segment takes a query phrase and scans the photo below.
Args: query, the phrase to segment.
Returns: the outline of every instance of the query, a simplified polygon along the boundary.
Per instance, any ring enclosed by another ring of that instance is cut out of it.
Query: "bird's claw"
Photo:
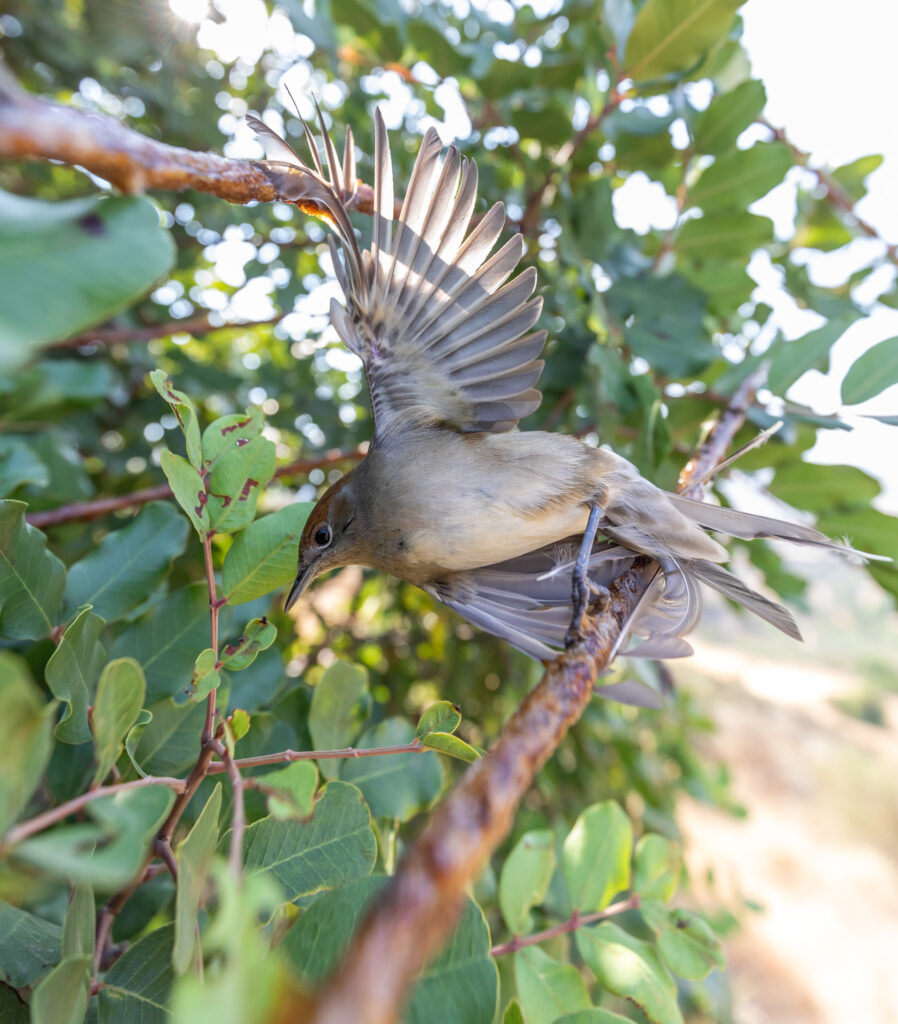
[[[610,593],[606,587],[594,583],[585,573],[581,574],[575,571],[572,583],[572,595],[573,613],[571,623],[565,636],[565,646],[569,647],[582,636],[583,618],[588,611],[596,613],[601,611],[605,608],[610,597]]]

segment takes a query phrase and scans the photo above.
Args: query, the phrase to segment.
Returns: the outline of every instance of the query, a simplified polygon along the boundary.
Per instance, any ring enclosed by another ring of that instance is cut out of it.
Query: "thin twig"
[[[217,740],[212,740],[209,745],[221,759],[231,782],[233,797],[233,803],[229,853],[229,866],[234,877],[241,877],[243,869],[242,855],[246,823],[244,796],[244,781],[237,763],[231,756],[225,744]]]
[[[641,901],[639,895],[635,895],[609,906],[603,911],[581,914],[575,911],[568,920],[542,931],[523,936],[515,936],[507,942],[491,947],[490,954],[495,957],[515,952],[522,948],[539,943],[566,933],[573,932],[584,926],[609,918],[633,909],[638,909]]]
[[[211,546],[211,539],[208,532],[204,532],[202,541],[210,614],[210,622],[211,646],[217,660],[219,651],[219,611],[221,606],[218,600],[214,574]],[[207,697],[205,725],[202,736],[203,745],[210,744],[213,739],[216,704],[216,689],[213,688]]]
[[[28,523],[40,529],[75,521],[89,521],[112,513],[158,500],[165,500],[172,497],[172,490],[166,483],[121,495],[89,501],[72,503],[55,509],[30,513],[26,517]],[[333,449],[316,456],[298,459],[275,470],[275,477],[279,479],[305,475],[314,469],[332,466],[343,462],[360,460],[367,451],[367,445],[363,444],[351,449]]]
[[[887,242],[876,228],[857,214],[855,207],[857,200],[841,183],[825,170],[810,165],[810,154],[802,150],[790,141],[783,129],[777,128],[761,117],[759,122],[769,129],[777,140],[785,144],[789,149],[794,161],[814,175],[824,191],[826,199],[850,218],[860,231],[884,245],[886,258],[898,267],[898,245]]]
[[[136,780],[96,788],[40,814],[11,828],[4,837],[4,845],[11,846],[61,821],[75,813],[94,800],[129,790],[155,785],[163,785],[182,793],[186,786],[185,780],[172,777],[156,776],[147,776]]]
[[[745,420],[746,412],[754,402],[757,392],[766,382],[769,366],[765,363],[757,370],[747,376],[734,393],[729,403],[716,420],[694,456],[686,464],[679,477],[678,491],[687,497],[699,500],[703,498],[703,487],[701,482],[724,458],[729,447]]]
[[[113,345],[148,341],[174,334],[188,334],[199,336],[219,330],[230,328],[238,329],[277,324],[288,314],[281,312],[274,316],[263,320],[240,322],[211,323],[209,313],[181,320],[174,320],[138,327],[119,327],[104,325],[88,330],[66,340],[51,342],[43,347],[51,349],[64,349],[75,348],[89,344]]]
[[[234,760],[235,765],[241,769],[306,760],[343,759],[351,759],[407,753],[423,753],[429,750],[417,740],[407,744],[375,748],[348,748],[320,751],[301,751],[287,750],[271,754]],[[207,774],[215,774],[228,770],[225,763],[213,761],[208,767]]]

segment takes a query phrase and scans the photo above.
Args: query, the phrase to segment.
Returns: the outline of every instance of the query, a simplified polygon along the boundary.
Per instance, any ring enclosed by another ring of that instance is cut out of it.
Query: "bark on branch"
[[[23,90],[8,69],[0,61],[0,159],[49,159],[80,167],[106,180],[123,193],[140,193],[150,189],[172,191],[191,189],[212,194],[231,203],[272,202],[280,198],[268,176],[263,162],[234,159],[166,144],[145,136],[110,116],[89,112],[33,96]],[[373,211],[373,191],[369,185],[360,182],[348,205],[364,213]]]

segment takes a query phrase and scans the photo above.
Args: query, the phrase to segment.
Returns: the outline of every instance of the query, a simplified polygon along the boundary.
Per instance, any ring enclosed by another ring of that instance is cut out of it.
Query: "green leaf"
[[[554,836],[551,830],[533,830],[522,835],[506,859],[500,875],[498,896],[500,909],[510,931],[517,935],[528,926],[530,908],[543,902],[555,868]]]
[[[297,569],[297,554],[300,535],[314,503],[296,503],[251,523],[237,536],[225,556],[222,569],[222,585],[224,596],[231,605],[243,603],[264,595],[295,580]]]
[[[97,549],[69,569],[66,591],[66,606],[72,610],[88,603],[108,622],[121,618],[125,613],[145,601],[167,573],[172,560],[183,552],[187,537],[186,525],[169,503],[153,502],[145,506],[128,526],[106,535]]]
[[[176,500],[201,538],[210,531],[210,519],[207,507],[206,485],[200,473],[184,458],[166,449],[161,452],[160,465],[167,479]]]
[[[370,700],[367,670],[339,659],[327,669],[314,689],[308,723],[314,750],[341,749],[350,745],[358,735],[369,713]],[[340,766],[325,760],[318,765],[325,778],[336,778]]]
[[[642,356],[658,371],[673,377],[681,377],[700,372],[718,356],[718,351],[710,341],[704,326],[707,298],[676,273],[664,278],[651,281],[646,277],[617,281],[607,294],[608,307],[623,327],[626,344],[634,354]],[[632,379],[627,372],[628,394]]]
[[[632,1024],[632,1019],[600,1008],[590,1008],[562,1016],[557,1019],[555,1024]]]
[[[837,319],[833,319],[816,329],[793,341],[780,340],[772,345],[765,355],[771,362],[767,385],[776,395],[785,395],[789,388],[807,371],[813,369],[828,370],[831,349],[849,326],[849,322]]]
[[[46,549],[46,537],[38,530],[26,524],[24,517],[27,506],[21,502],[3,499],[0,503],[0,637],[12,640],[40,639],[48,635],[56,623],[60,608],[65,581],[65,569],[61,561]]]
[[[110,657],[132,656],[141,666],[146,679],[148,702],[183,692],[188,682],[198,650],[202,649],[209,643],[209,605],[208,590],[205,583],[198,583],[177,590],[155,605],[134,624],[118,636],[110,650]]]
[[[133,658],[123,658],[110,662],[103,671],[97,689],[92,719],[96,757],[98,765],[93,784],[100,784],[106,777],[122,752],[124,738],[135,723],[143,705],[145,693],[145,681],[139,664]]]
[[[688,203],[702,208],[706,215],[725,210],[742,209],[766,194],[783,180],[787,172],[794,164],[788,145],[778,142],[760,142],[746,150],[735,149],[718,157],[712,165],[705,169],[688,193]]]
[[[169,995],[174,982],[174,976],[171,964],[175,925],[166,925],[150,932],[131,946],[112,966],[105,976],[98,997],[98,1019],[101,1024],[172,1024],[168,1009]]]
[[[59,926],[14,906],[0,899],[0,981],[16,988],[25,987],[44,974],[61,959],[61,938],[62,930]]]
[[[64,921],[62,933],[61,948],[63,958],[80,955],[87,955],[92,959],[94,954],[95,944],[96,911],[93,891],[90,884],[82,881],[76,884]]]
[[[206,508],[212,529],[218,532],[231,532],[242,528],[253,521],[259,494],[274,474],[276,462],[276,449],[273,442],[263,437],[256,437],[243,446],[235,448],[220,455],[213,465],[206,484],[208,499]]]
[[[634,25],[636,13],[633,0],[603,0],[601,21],[610,30],[618,56],[625,54],[628,39]]]
[[[24,484],[30,483],[40,487],[48,486],[50,479],[47,467],[38,456],[33,447],[18,437],[0,435],[0,496],[8,495]]]
[[[743,0],[646,0],[638,12],[627,46],[624,64],[627,76],[637,81],[645,81],[673,72],[689,70],[717,43],[723,39],[733,22],[734,15]]]
[[[866,192],[866,182],[869,175],[881,166],[883,159],[882,155],[875,154],[861,157],[836,169],[831,175],[849,194],[856,201],[862,198]]]
[[[106,661],[106,653],[99,640],[100,634],[106,623],[87,606],[79,614],[63,634],[59,644],[47,664],[45,674],[46,683],[55,697],[69,705],[55,729],[55,736],[63,742],[74,744],[88,741],[92,738],[88,721],[88,708],[92,701],[102,668]]]
[[[426,709],[421,716],[415,731],[415,736],[421,738],[434,731],[450,734],[454,733],[461,721],[461,714],[457,707],[448,701],[437,701]]]
[[[260,435],[265,422],[260,408],[255,407],[247,413],[232,414],[220,417],[207,426],[202,435],[202,454],[204,462],[211,463],[225,452]]]
[[[604,922],[594,928],[583,928],[577,932],[576,941],[579,952],[603,988],[635,1003],[654,1024],[682,1024],[683,1019],[677,1003],[676,985],[661,960],[655,948],[649,943],[635,938],[614,923]]]
[[[867,509],[870,503],[880,492],[880,482],[854,466],[828,465],[819,465],[802,461],[789,463],[778,469],[769,489],[773,495],[796,508],[810,511],[819,514],[836,513],[842,510]]]
[[[159,394],[171,406],[184,434],[188,459],[193,468],[199,471],[203,466],[203,455],[197,411],[193,402],[187,394],[174,388],[172,381],[163,371],[157,369],[149,373],[150,379]]]
[[[549,956],[535,945],[520,950],[514,954],[515,979],[520,1000],[528,1024],[553,1024],[561,1014],[590,1008],[591,1002],[585,981],[574,965],[560,962]]]
[[[152,716],[151,721],[145,726],[134,751],[134,757],[145,773],[156,775],[174,775],[183,771],[194,763],[197,756],[199,739],[204,726],[206,709],[203,703],[189,702],[179,705],[169,698],[153,705],[148,709]]]
[[[219,687],[221,680],[218,670],[217,653],[209,647],[201,652],[196,658],[190,682],[190,700],[194,702],[203,701],[211,692]]]
[[[54,203],[0,191],[0,373],[25,363],[32,347],[70,336],[105,320],[146,292],[173,264],[176,250],[170,233],[161,227],[157,210],[148,199],[136,197],[93,197]]]
[[[252,619],[246,626],[242,635],[236,642],[226,644],[221,653],[221,667],[231,671],[241,670],[252,664],[259,652],[268,649],[274,642],[277,636],[277,628],[264,617]]]
[[[31,1018],[28,1005],[12,988],[0,983],[0,1020],[5,1024],[30,1024]]]
[[[233,738],[234,744],[247,735],[252,723],[249,713],[242,709],[236,708],[227,721],[227,727]]]
[[[506,1007],[502,1019],[502,1024],[526,1024],[519,1004],[516,1000],[512,1000]]]
[[[677,846],[665,837],[651,833],[641,837],[636,846],[633,889],[644,900],[657,900],[665,902],[671,899],[678,886],[681,867],[681,858]]]
[[[361,790],[373,816],[406,821],[429,806],[442,788],[443,776],[441,764],[435,754],[410,752],[344,760],[339,774],[343,780],[354,784]],[[390,718],[365,731],[357,745],[361,749],[385,747],[408,744],[415,738],[412,726],[402,718]]]
[[[645,901],[640,908],[643,919],[656,934],[658,947],[662,957],[673,972],[684,978],[695,981],[701,980],[715,967],[722,969],[725,965],[725,959],[718,938],[705,920],[697,914],[681,908],[668,909],[652,901]]]
[[[491,1024],[495,1013],[498,991],[496,967],[490,955],[489,932],[481,911],[473,901],[467,900],[458,926],[451,940],[436,960],[431,963],[413,988],[402,1019],[404,1024]],[[311,905],[287,934],[281,946],[294,970],[305,984],[314,986],[329,975],[342,957],[357,925],[368,906],[386,882],[383,876],[362,879],[322,896]]]
[[[448,733],[438,732],[430,732],[421,741],[422,746],[472,764],[482,756],[481,752],[456,736]]]
[[[111,891],[119,889],[131,882],[143,864],[149,838],[166,815],[173,799],[173,792],[166,786],[154,785],[145,788],[128,790],[92,801],[87,806],[87,811],[97,824],[79,824],[60,827],[25,840],[16,846],[15,855],[54,876],[89,882],[98,890]]]
[[[841,400],[844,405],[855,405],[867,401],[898,382],[898,336],[880,342],[861,355],[851,366],[841,385]]]
[[[41,692],[31,679],[26,663],[11,652],[0,650],[0,720],[3,724],[4,740],[0,747],[0,826],[0,834],[20,815],[43,775],[52,752],[52,734],[55,703],[46,703]]]
[[[498,999],[498,973],[494,959],[490,955],[490,933],[482,911],[472,899],[466,899],[459,923],[448,944],[419,978],[412,991],[409,1003],[403,1016],[403,1024],[433,1024],[436,1020],[442,1024],[491,1024],[495,1016]]]
[[[314,795],[318,779],[318,773],[314,763],[307,761],[297,761],[279,770],[267,773],[259,779],[267,794],[268,811],[271,817],[278,820],[289,819],[305,820],[312,814],[314,806]]]
[[[136,749],[145,728],[153,719],[152,713],[143,708],[139,713],[134,725],[127,734],[124,741],[125,752],[135,772],[140,776],[145,776],[146,774],[137,762],[135,755]]]
[[[674,247],[680,256],[703,260],[709,258],[736,258],[747,259],[754,250],[773,240],[773,226],[769,218],[743,211],[734,212],[688,220],[679,231]]]
[[[31,1006],[31,1024],[81,1024],[86,1013],[92,966],[92,956],[82,954],[67,957],[42,979],[34,991]]]
[[[693,138],[696,149],[700,152],[716,155],[725,153],[734,146],[738,137],[761,113],[766,103],[766,92],[763,84],[756,80],[746,80],[732,90],[715,97],[706,109],[697,117],[693,127]]]
[[[217,783],[188,835],[177,847],[178,877],[175,908],[175,934],[172,955],[173,970],[178,974],[183,974],[193,966],[197,948],[197,915],[204,893],[210,868],[219,838],[219,819],[223,787]]]
[[[303,822],[265,818],[247,827],[244,845],[246,875],[268,874],[279,883],[289,900],[340,885],[371,872],[376,857],[376,844],[368,809],[358,789],[343,782],[329,782],[317,803],[311,821]]]
[[[629,818],[616,802],[610,800],[587,807],[580,815],[564,842],[562,864],[572,907],[581,912],[591,912],[605,909],[615,895],[628,887],[630,880],[630,859],[632,844],[632,829]]]

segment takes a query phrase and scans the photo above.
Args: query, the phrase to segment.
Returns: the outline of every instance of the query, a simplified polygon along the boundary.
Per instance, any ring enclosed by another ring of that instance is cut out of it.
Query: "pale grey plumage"
[[[367,458],[323,496],[310,517],[300,543],[299,573],[290,601],[321,571],[356,562],[383,569],[424,588],[468,619],[535,658],[550,658],[562,647],[571,616],[571,571],[590,507],[599,507],[601,540],[593,549],[587,572],[602,587],[630,567],[643,574],[646,592],[624,629],[620,644],[637,644],[627,653],[647,657],[676,657],[692,652],[684,638],[701,615],[701,583],[721,592],[791,636],[800,637],[790,612],[747,587],[719,564],[728,554],[705,529],[745,538],[772,537],[846,551],[812,528],[721,508],[659,491],[621,457],[558,434],[514,431],[519,420],[537,408],[545,331],[532,332],[542,310],[533,267],[512,278],[526,247],[518,234],[493,253],[505,223],[504,207],[498,202],[469,231],[476,202],[477,168],[452,146],[444,157],[437,132],[426,131],[398,217],[395,212],[392,166],[385,124],[376,111],[372,236],[369,248],[361,249],[345,208],[356,190],[354,145],[349,133],[341,161],[318,113],[325,146],[323,162],[307,126],[312,164],[306,164],[271,130],[252,119],[273,161],[264,165],[280,196],[322,216],[333,226],[341,248],[329,240],[334,267],[347,304],[331,303],[331,318],[339,336],[364,362],[375,417],[375,435]]]

